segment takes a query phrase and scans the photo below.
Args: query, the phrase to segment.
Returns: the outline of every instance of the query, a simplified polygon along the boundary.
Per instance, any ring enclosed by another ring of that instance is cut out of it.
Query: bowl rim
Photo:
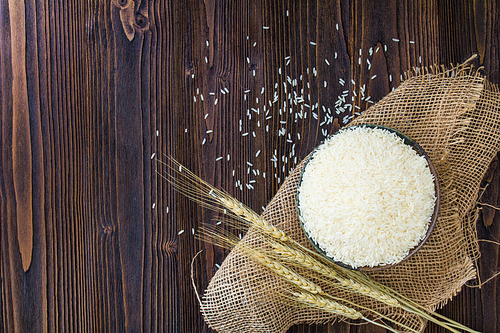
[[[296,204],[299,222],[306,237],[309,241],[323,257],[331,262],[348,269],[368,272],[381,270],[393,267],[405,261],[414,255],[424,244],[428,239],[434,228],[439,214],[440,198],[440,191],[438,175],[430,158],[423,148],[417,143],[406,135],[396,130],[386,126],[369,124],[364,124],[360,125],[352,125],[343,128],[330,135],[318,144],[315,148],[309,155],[302,168],[300,174],[296,192]],[[415,247],[411,248],[408,254],[400,261],[396,263],[371,267],[367,266],[359,267],[355,268],[328,256],[308,234],[304,227],[303,219],[300,210],[299,199],[300,187],[305,169],[313,157],[319,147],[332,137],[352,128],[358,128],[360,127],[364,127],[376,129],[383,129],[395,134],[402,139],[404,143],[408,145],[421,156],[423,156],[426,160],[430,170],[434,178],[435,202],[434,208],[427,231],[423,239]]]

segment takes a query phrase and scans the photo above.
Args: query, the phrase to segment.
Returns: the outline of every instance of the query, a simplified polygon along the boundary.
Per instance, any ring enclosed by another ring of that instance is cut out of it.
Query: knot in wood
[[[167,240],[163,247],[163,249],[167,256],[170,256],[177,252],[177,243],[175,240],[171,239]]]
[[[135,24],[140,30],[144,30],[148,27],[149,23],[149,19],[144,15],[140,13],[137,13],[135,16]]]
[[[103,231],[105,235],[111,235],[114,231],[112,226],[103,226]]]
[[[187,61],[186,65],[185,66],[185,72],[186,76],[190,76],[195,74],[195,72],[194,65],[192,61]]]
[[[117,7],[121,9],[125,9],[129,7],[130,5],[134,3],[133,0],[114,0],[112,3]]]

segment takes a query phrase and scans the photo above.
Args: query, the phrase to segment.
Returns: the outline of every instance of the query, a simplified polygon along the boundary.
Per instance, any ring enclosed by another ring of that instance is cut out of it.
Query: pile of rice
[[[331,258],[355,268],[381,266],[400,262],[425,236],[434,210],[435,199],[434,178],[424,157],[419,155],[397,135],[384,129],[363,127],[353,127],[344,130],[326,140],[317,150],[305,167],[299,189],[298,200],[301,221],[308,236]]]

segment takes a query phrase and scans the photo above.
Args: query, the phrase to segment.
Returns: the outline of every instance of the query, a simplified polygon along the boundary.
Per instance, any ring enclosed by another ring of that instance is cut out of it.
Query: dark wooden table
[[[287,0],[239,1],[144,1],[122,0],[64,1],[0,1],[0,58],[1,78],[0,163],[1,265],[0,332],[210,332],[199,311],[190,279],[190,261],[199,250],[204,250],[197,266],[196,286],[203,290],[227,252],[196,240],[191,232],[204,223],[213,223],[213,215],[177,194],[156,173],[155,157],[173,156],[207,181],[224,189],[260,213],[293,167],[329,133],[333,132],[400,84],[401,74],[415,67],[462,62],[477,52],[476,66],[484,66],[484,73],[492,83],[499,84],[500,4],[495,0],[399,1],[295,1]],[[500,332],[499,277],[479,289],[465,288],[439,312],[483,332]],[[499,211],[484,206],[477,224],[479,239],[499,240],[500,236]],[[499,269],[499,246],[482,242],[479,266],[483,281]],[[330,325],[293,327],[290,332],[379,332],[373,326]],[[489,185],[481,201],[499,207],[500,169],[495,160],[485,179]],[[304,90],[307,118],[298,116],[300,105],[282,105],[289,98],[283,84]],[[323,123],[323,108],[345,107],[332,123]],[[440,328],[430,325],[426,332],[441,332]],[[274,166],[273,157],[288,156]],[[248,173],[249,162],[259,174]]]

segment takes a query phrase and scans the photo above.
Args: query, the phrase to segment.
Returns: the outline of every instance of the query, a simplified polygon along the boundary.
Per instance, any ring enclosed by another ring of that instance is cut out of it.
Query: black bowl
[[[440,193],[438,177],[437,173],[427,153],[415,142],[405,135],[393,129],[383,126],[366,124],[364,125],[356,125],[345,128],[331,135],[330,137],[338,134],[348,128],[363,127],[383,129],[393,133],[402,139],[404,143],[408,145],[419,155],[424,157],[428,164],[430,170],[434,177],[434,181],[435,195],[436,199],[434,209],[426,235],[419,243],[419,244],[412,248],[406,256],[402,260],[397,263],[370,267],[362,267],[354,268],[344,263],[337,261],[333,258],[329,257],[307,233],[304,227],[299,205],[299,195],[303,174],[306,167],[313,157],[318,148],[315,148],[306,161],[300,175],[297,192],[296,200],[299,219],[302,228],[307,238],[316,249],[320,253],[327,259],[340,266],[350,269],[364,271],[372,271],[384,269],[392,267],[408,259],[416,253],[428,239],[435,225],[438,216],[440,201]]]

